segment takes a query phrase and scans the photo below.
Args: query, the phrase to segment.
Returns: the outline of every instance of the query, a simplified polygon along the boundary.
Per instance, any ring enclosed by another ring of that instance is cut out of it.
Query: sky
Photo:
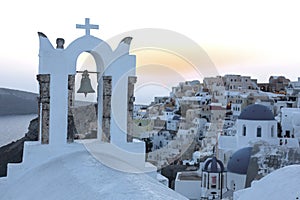
[[[91,23],[99,25],[99,30],[92,30],[91,34],[104,40],[109,40],[117,35],[139,29],[151,28],[169,30],[184,36],[198,45],[205,51],[217,70],[217,75],[232,74],[247,75],[266,83],[271,75],[283,75],[295,82],[299,75],[300,57],[300,30],[299,25],[300,13],[298,9],[300,4],[296,1],[263,1],[253,0],[203,1],[199,0],[181,1],[171,0],[133,1],[118,1],[114,0],[106,1],[93,0],[79,1],[65,1],[59,0],[45,1],[29,0],[25,1],[15,0],[2,2],[0,15],[1,19],[0,87],[5,87],[34,92],[38,91],[36,76],[38,72],[38,31],[45,33],[54,45],[56,38],[63,37],[66,41],[65,47],[71,42],[84,34],[84,30],[75,30],[75,24],[84,24],[84,18],[91,18]],[[176,72],[175,77],[180,76],[184,79],[190,79],[195,77],[187,77],[176,66],[183,61],[169,62],[164,66]],[[147,50],[138,52],[130,52],[137,55],[137,74],[143,73],[142,66],[146,66],[143,59]],[[151,52],[159,56],[161,60],[177,60],[164,53]],[[158,63],[151,64],[152,74],[161,74],[156,68]],[[160,90],[170,91],[170,85],[164,85],[164,89],[160,86]],[[149,35],[143,39],[148,40]],[[139,84],[140,89],[144,84]],[[140,79],[146,78],[140,75]]]

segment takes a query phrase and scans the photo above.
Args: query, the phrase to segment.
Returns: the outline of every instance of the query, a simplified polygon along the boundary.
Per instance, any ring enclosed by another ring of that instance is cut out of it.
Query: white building
[[[297,81],[291,81],[288,85],[286,89],[287,95],[293,96],[291,95],[297,95],[300,91],[300,78],[299,76]]]
[[[167,121],[172,119],[173,118],[175,114],[174,115],[174,110],[170,108],[166,107],[168,108],[165,108],[164,112],[163,110],[164,117],[165,118],[161,119]]]
[[[171,131],[178,131],[179,127],[180,120],[180,116],[178,115],[174,115],[172,119],[169,119],[166,123],[166,130]]]
[[[251,144],[260,141],[264,141],[272,145],[284,145],[291,148],[298,148],[299,146],[298,140],[295,138],[282,138],[278,137],[277,122],[274,118],[274,116],[270,109],[263,105],[257,104],[253,104],[246,107],[242,112],[236,121],[235,127],[236,129],[236,135],[219,135],[218,140],[219,157],[226,163],[226,161],[233,152],[244,147],[251,146]]]
[[[193,171],[189,172],[187,171],[185,172],[178,172],[176,176],[175,183],[175,191],[188,198],[189,199],[200,199],[201,197],[201,173],[197,171]]]
[[[281,111],[281,116],[280,121],[282,129],[282,136],[286,138],[300,138],[300,108],[282,108]]]
[[[277,133],[277,122],[274,118],[274,116],[270,109],[265,106],[258,104],[252,104],[244,109],[238,118],[236,123],[237,133],[237,147],[238,149],[249,145],[249,141],[254,142],[261,140],[264,140],[275,144],[278,140]]]
[[[247,171],[251,154],[252,144],[259,141],[262,141],[275,146],[284,146],[290,148],[299,148],[299,143],[297,138],[287,137],[282,138],[278,133],[277,126],[277,122],[274,118],[273,114],[269,108],[263,105],[257,104],[253,104],[246,107],[242,112],[238,118],[235,125],[236,133],[235,135],[219,135],[218,140],[218,156],[227,166],[228,173],[227,176],[227,186],[229,190],[234,191],[245,188],[246,182]],[[292,127],[291,123],[286,129],[288,129]],[[300,125],[297,120],[294,124]],[[290,111],[290,115],[292,116],[293,111]],[[284,110],[283,108],[283,113],[288,113]],[[293,119],[286,119],[289,120]]]
[[[175,184],[175,191],[190,199],[198,199],[196,200],[205,199],[220,199],[224,196],[222,195],[227,192],[226,185],[226,171],[222,162],[215,157],[207,159],[204,163],[201,163],[199,171],[186,171],[177,173]]]
[[[231,106],[232,115],[235,116],[239,116],[241,114],[242,108],[242,104],[240,103],[232,103]]]

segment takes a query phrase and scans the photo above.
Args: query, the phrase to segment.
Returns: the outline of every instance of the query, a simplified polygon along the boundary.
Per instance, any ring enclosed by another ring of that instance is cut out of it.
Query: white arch
[[[94,57],[96,64],[97,68],[97,72],[103,73],[104,69],[107,67],[110,62],[110,61],[113,56],[113,52],[110,46],[105,42],[100,39],[93,36],[84,36],[77,39],[70,44],[66,49],[66,53],[70,62],[68,66],[69,68],[69,73],[71,74],[75,74],[76,72],[76,62],[78,57],[81,53],[86,52],[90,53]]]

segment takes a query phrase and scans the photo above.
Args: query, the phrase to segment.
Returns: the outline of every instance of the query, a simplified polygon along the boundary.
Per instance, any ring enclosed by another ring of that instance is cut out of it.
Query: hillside
[[[11,115],[32,114],[36,114],[38,109],[37,100],[38,95],[33,93],[16,90],[8,89],[4,88],[0,88],[0,116],[7,115]]]

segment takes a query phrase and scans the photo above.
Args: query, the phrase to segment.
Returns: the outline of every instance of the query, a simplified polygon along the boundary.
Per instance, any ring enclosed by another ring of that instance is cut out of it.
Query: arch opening
[[[69,99],[73,99],[73,102],[69,102],[69,111],[68,137],[68,141],[76,139],[88,139],[97,138],[98,124],[97,108],[98,90],[98,77],[96,60],[92,54],[88,52],[83,52],[77,57],[76,64],[76,75],[69,75]],[[90,91],[94,92],[85,94],[83,93],[78,93],[79,90],[83,90],[87,89],[87,85],[91,87]],[[87,75],[83,73],[86,69],[89,73]],[[71,92],[70,90],[72,83],[73,85],[73,89]],[[73,83],[70,82],[70,78],[73,78]],[[74,129],[69,128],[73,124]],[[73,132],[71,136],[69,132]]]

